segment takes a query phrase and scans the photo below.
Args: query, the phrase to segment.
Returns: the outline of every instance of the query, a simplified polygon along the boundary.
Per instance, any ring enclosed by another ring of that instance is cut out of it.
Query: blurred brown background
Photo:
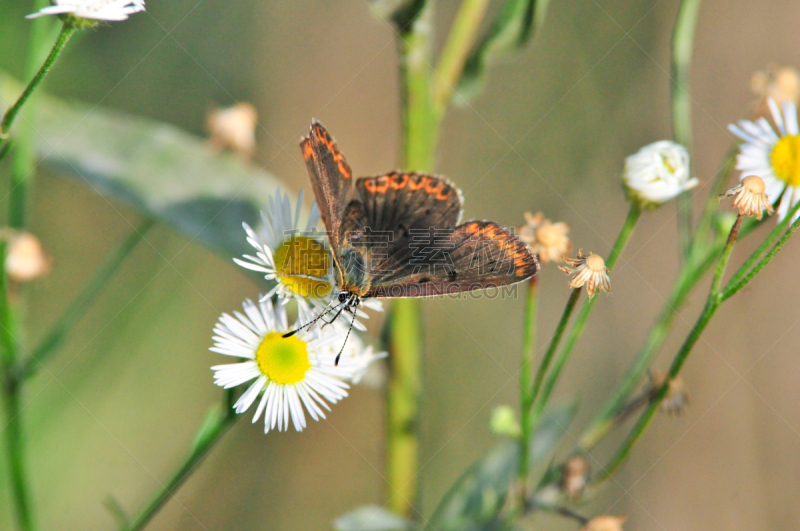
[[[331,130],[357,174],[374,174],[399,166],[399,101],[396,46],[392,27],[374,18],[363,0],[170,0],[148,0],[148,12],[88,33],[71,47],[45,84],[51,93],[163,120],[202,135],[206,111],[238,101],[252,101],[261,114],[256,161],[295,190],[309,186],[296,141],[314,116]],[[211,329],[220,312],[232,310],[261,289],[229,260],[194,245],[163,227],[148,236],[64,349],[31,385],[25,399],[35,506],[42,529],[107,530],[115,525],[101,503],[110,493],[133,512],[178,464],[207,408],[221,396],[208,368],[221,359],[209,351]],[[606,254],[625,216],[626,204],[618,184],[624,157],[645,144],[671,136],[669,101],[669,43],[678,1],[553,1],[543,30],[515,61],[493,68],[487,88],[471,105],[451,112],[445,124],[437,171],[455,180],[465,192],[467,216],[518,226],[525,210],[542,210],[551,218],[570,222],[576,246]],[[794,530],[800,517],[800,379],[797,263],[800,244],[794,240],[754,283],[722,308],[685,368],[692,406],[681,418],[659,417],[607,491],[581,512],[627,514],[629,530]],[[332,518],[363,503],[383,503],[382,451],[383,415],[381,391],[359,387],[324,420],[301,433],[263,435],[263,426],[241,421],[148,528],[154,530],[270,530],[327,529]],[[424,306],[427,335],[422,436],[423,511],[426,515],[461,471],[494,443],[486,424],[493,405],[515,403],[523,301],[427,301]],[[800,66],[800,3],[783,0],[704,2],[700,10],[693,71],[694,173],[707,184],[733,140],[725,125],[751,113],[750,74],[770,62]],[[613,294],[600,300],[558,391],[559,398],[581,397],[581,412],[570,432],[576,435],[631,361],[673,281],[677,267],[674,204],[645,216],[613,276]],[[75,182],[44,173],[35,187],[33,229],[56,260],[52,276],[33,285],[27,319],[32,340],[47,328],[138,214],[90,193]],[[19,77],[31,9],[26,0],[0,4],[0,66]],[[551,267],[542,273],[540,336],[551,332],[569,292],[564,275]],[[698,292],[681,316],[657,366],[664,368],[699,311],[704,294]],[[575,523],[544,515],[526,523],[532,529],[575,529]],[[458,2],[442,0],[436,16],[440,41]],[[11,526],[7,484],[0,484],[0,528]],[[605,444],[596,453],[602,463],[612,446]],[[736,252],[740,261],[757,236]],[[703,184],[695,192],[697,202],[706,198]]]

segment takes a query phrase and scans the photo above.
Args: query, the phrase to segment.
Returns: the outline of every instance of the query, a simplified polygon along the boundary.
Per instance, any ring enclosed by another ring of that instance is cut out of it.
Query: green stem
[[[728,153],[722,166],[717,173],[710,189],[699,221],[696,229],[692,252],[696,252],[698,246],[701,242],[706,244],[708,235],[714,216],[718,212],[719,206],[719,197],[724,191],[724,189],[731,175],[735,168],[736,156],[739,150],[738,145],[733,145]]]
[[[34,172],[35,160],[35,132],[34,125],[35,101],[31,100],[22,112],[23,119],[21,123],[17,134],[11,175],[9,208],[8,213],[9,226],[16,229],[22,229],[26,224],[26,217],[28,198],[29,183]],[[31,78],[35,76],[38,69],[44,58],[46,44],[49,40],[49,27],[54,22],[47,17],[41,17],[34,20],[31,25],[31,30],[24,74],[25,78]],[[35,0],[33,8],[34,12],[50,4],[48,0]]]
[[[527,414],[530,407],[536,399],[540,391],[543,381],[553,357],[559,345],[564,332],[582,291],[581,288],[574,288],[571,292],[555,331],[547,350],[537,370],[531,394],[531,402],[528,409],[522,413]]]
[[[434,100],[438,112],[441,116],[447,107],[454,89],[460,78],[466,60],[475,41],[490,0],[462,0],[441,53],[434,80]]]
[[[778,242],[762,260],[748,273],[735,283],[731,280],[721,294],[721,300],[723,301],[728,299],[745,286],[773,259],[786,243],[789,239],[800,227],[800,219],[797,219],[790,227]],[[788,214],[786,219],[792,219]]]
[[[579,439],[580,447],[586,450],[591,449],[617,425],[617,413],[640,382],[663,344],[672,325],[674,318],[687,299],[692,290],[723,251],[725,241],[707,248],[704,255],[694,254],[681,270],[672,291],[657,320],[651,329],[645,344],[628,370],[611,398],[607,401]],[[757,228],[763,221],[748,223],[743,222],[739,235],[740,239]]]
[[[676,142],[684,146],[692,159],[691,101],[690,84],[690,74],[694,36],[698,12],[700,4],[700,0],[683,0],[680,6],[673,35],[672,46],[672,82],[671,87],[674,137]],[[684,259],[688,257],[691,248],[692,232],[692,197],[687,191],[678,196],[678,211],[679,235]]]
[[[139,531],[143,529],[188,478],[202,460],[206,457],[216,444],[229,430],[241,415],[236,415],[233,409],[234,395],[233,389],[227,389],[223,398],[224,414],[215,419],[211,425],[201,427],[198,435],[201,435],[186,458],[170,478],[137,515],[130,526],[124,527],[124,531]]]
[[[13,371],[17,356],[17,347],[14,336],[15,325],[8,299],[7,286],[7,277],[4,271],[0,271],[0,346],[2,353],[0,360],[2,367],[2,395],[6,426],[4,430],[6,450],[10,475],[13,502],[18,523],[21,530],[30,531],[34,529],[27,475],[25,468],[23,427],[19,403],[19,382],[14,378]],[[0,242],[0,265],[5,263],[6,251],[6,242]]]
[[[668,391],[670,382],[676,378],[696,343],[722,302],[722,295],[719,290],[725,271],[740,231],[743,215],[739,215],[729,235],[717,266],[704,309],[670,365],[667,377],[659,390],[654,394],[653,398],[621,446],[599,476],[592,482],[596,485],[602,483],[617,471],[627,458],[632,448],[642,435]]]
[[[73,299],[65,310],[43,338],[32,351],[30,355],[17,370],[16,378],[20,381],[36,374],[38,368],[42,366],[63,344],[65,340],[76,324],[89,310],[98,296],[102,294],[109,281],[134,250],[154,224],[154,220],[149,218],[143,221],[121,244],[108,255],[103,263],[83,288],[81,292]]]
[[[532,428],[531,418],[529,412],[533,399],[531,391],[531,386],[533,359],[535,347],[538,285],[538,275],[529,280],[526,301],[523,340],[523,345],[520,370],[520,401],[521,423],[520,454],[518,473],[518,480],[520,487],[520,507],[524,507],[526,496],[526,488],[529,466],[529,450]]]
[[[664,307],[652,328],[645,344],[628,370],[611,398],[606,402],[589,427],[584,432],[579,441],[580,446],[586,450],[593,448],[617,424],[618,412],[624,405],[628,397],[635,390],[666,338],[675,316],[700,276],[691,274],[693,269],[688,266],[683,268]]]
[[[391,366],[387,395],[387,434],[386,459],[389,506],[393,512],[412,519],[417,513],[414,508],[419,498],[418,478],[419,460],[419,414],[421,394],[421,369],[422,337],[419,299],[399,299],[393,302],[389,335],[390,362]],[[404,169],[428,172],[433,168],[439,131],[440,119],[433,103],[432,90],[432,6],[427,3],[412,24],[400,34],[400,62],[403,85],[404,141]]]
[[[567,338],[565,343],[556,360],[542,388],[541,395],[537,397],[536,406],[534,410],[534,423],[538,421],[560,376],[561,371],[565,365],[583,329],[597,297],[592,297],[584,303]],[[630,238],[641,213],[641,209],[632,205],[630,210],[616,241],[613,246],[606,261],[606,266],[609,270],[613,268]]]
[[[731,278],[728,284],[730,286],[737,284],[753,267],[767,250],[790,223],[793,216],[800,208],[800,201],[789,209],[785,217],[778,223],[754,252],[748,258]]]
[[[9,131],[15,119],[25,103],[34,92],[51,68],[69,40],[75,31],[75,27],[70,24],[64,23],[57,39],[50,53],[44,63],[18,99],[6,112],[2,122],[0,122],[0,143],[8,138]]]

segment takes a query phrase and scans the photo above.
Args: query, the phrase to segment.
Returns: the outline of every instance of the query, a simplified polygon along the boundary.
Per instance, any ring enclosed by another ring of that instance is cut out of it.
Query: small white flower
[[[54,5],[48,6],[26,17],[30,19],[48,15],[54,15],[71,14],[79,18],[109,21],[119,21],[126,20],[130,14],[146,10],[144,0],[54,0]]]
[[[305,411],[315,420],[326,417],[323,410],[347,396],[348,382],[358,380],[371,362],[386,354],[360,351],[360,342],[353,341],[346,346],[337,367],[334,362],[345,338],[338,327],[314,327],[302,330],[288,338],[282,336],[290,330],[284,307],[263,299],[257,304],[247,299],[243,305],[244,313],[223,314],[214,329],[214,346],[210,350],[218,353],[243,359],[244,361],[212,367],[216,384],[228,389],[255,380],[233,406],[237,413],[244,413],[260,396],[253,419],[255,423],[264,413],[265,433],[276,428],[280,431],[288,430],[290,418],[297,432],[306,427]],[[302,324],[310,317],[302,311],[297,323]]]
[[[255,256],[245,255],[243,260],[234,258],[235,262],[245,268],[264,273],[267,280],[275,280],[278,284],[264,297],[268,298],[276,293],[283,304],[296,297],[305,297],[314,302],[328,300],[333,290],[333,281],[330,254],[325,245],[324,233],[316,231],[320,216],[316,201],[312,207],[304,229],[300,227],[300,212],[302,204],[303,192],[299,194],[294,210],[287,194],[279,189],[261,212],[262,226],[259,234],[244,222],[243,226],[247,234],[247,240],[257,251]]]
[[[784,101],[782,113],[773,99],[769,98],[768,103],[777,132],[764,117],[755,121],[740,120],[738,125],[729,124],[729,130],[743,141],[740,147],[740,153],[737,157],[736,169],[741,170],[743,178],[753,175],[758,175],[764,180],[766,195],[772,204],[783,194],[780,204],[777,209],[778,217],[782,220],[790,209],[800,198],[800,131],[798,125],[797,108],[793,101]]]
[[[659,141],[643,147],[636,153],[626,158],[625,167],[623,177],[623,183],[630,199],[642,208],[654,208],[674,198],[684,192],[696,186],[699,182],[697,178],[690,178],[689,171],[689,158],[688,153],[684,147],[672,141]]]

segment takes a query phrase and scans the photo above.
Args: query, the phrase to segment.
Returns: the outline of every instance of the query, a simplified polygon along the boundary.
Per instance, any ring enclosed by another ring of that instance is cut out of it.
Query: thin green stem
[[[11,127],[15,119],[26,102],[31,96],[42,81],[51,68],[69,40],[76,30],[71,24],[65,23],[50,53],[44,63],[18,99],[6,112],[2,122],[0,122],[0,142],[7,139]]]
[[[778,237],[789,225],[794,215],[800,208],[800,202],[797,203],[791,207],[784,218],[778,223],[754,252],[748,258],[731,278],[728,284],[730,286],[737,284],[750,271],[763,255],[773,244]]]
[[[526,415],[531,406],[538,396],[545,376],[555,353],[559,345],[581,293],[581,288],[574,288],[571,292],[555,331],[548,346],[548,348],[537,370],[532,390],[531,391],[531,402],[528,409],[524,411]]]
[[[652,419],[659,405],[666,395],[669,387],[669,382],[678,375],[686,359],[718,307],[720,303],[709,298],[703,311],[685,340],[669,369],[668,376],[664,383],[640,417],[623,443],[598,477],[594,479],[593,484],[598,485],[606,480],[614,474],[627,458],[632,448],[641,436]]]
[[[759,262],[745,275],[734,284],[732,280],[722,292],[721,297],[722,301],[726,300],[748,284],[777,254],[782,248],[793,234],[800,228],[800,219],[797,219],[790,227],[765,257]],[[789,215],[786,219],[790,219]]]
[[[673,288],[669,298],[652,328],[645,344],[624,376],[619,386],[615,389],[614,394],[604,405],[590,425],[581,436],[579,442],[581,447],[586,450],[593,448],[616,424],[617,413],[624,405],[629,395],[635,390],[667,336],[668,332],[679,309],[684,303],[688,295],[700,276],[692,274],[693,269],[687,266],[683,268]]]
[[[391,371],[387,391],[387,432],[386,460],[389,506],[395,513],[413,519],[418,513],[413,509],[419,498],[419,414],[421,394],[421,374],[422,336],[419,301],[414,299],[399,299],[392,304],[389,342]],[[440,118],[433,103],[432,86],[432,5],[427,4],[408,28],[404,29],[400,36],[400,62],[403,87],[404,147],[403,156],[405,170],[432,171],[439,134]]]
[[[594,485],[602,483],[617,471],[627,458],[632,448],[642,435],[668,391],[670,382],[678,376],[682,367],[698,340],[722,302],[722,296],[719,290],[723,277],[741,228],[742,215],[740,214],[730,232],[716,268],[704,309],[670,365],[667,377],[625,440],[599,476],[593,481]]]
[[[596,297],[592,297],[584,303],[566,340],[564,345],[559,353],[536,401],[536,406],[534,410],[534,422],[538,421],[560,376],[562,370],[581,334],[593,307]],[[610,271],[615,265],[631,236],[641,213],[641,209],[632,205],[630,210],[616,241],[613,246],[606,261],[606,266]]]
[[[672,46],[672,82],[671,86],[673,121],[673,125],[675,141],[684,146],[690,154],[690,162],[692,158],[691,101],[690,84],[690,74],[694,36],[700,0],[683,0],[680,6],[673,35]],[[684,259],[688,258],[691,249],[692,231],[692,198],[689,192],[684,192],[678,198],[678,210],[679,236]]]
[[[441,116],[447,107],[454,89],[458,83],[466,60],[475,41],[490,0],[462,0],[441,53],[434,79],[434,99],[437,110]]]
[[[34,375],[37,371],[63,344],[74,327],[92,306],[96,299],[104,290],[110,280],[153,226],[155,220],[148,218],[132,231],[124,241],[108,255],[103,263],[86,284],[81,291],[71,302],[55,323],[32,351],[30,355],[17,370],[16,378],[21,381]]]
[[[532,427],[531,418],[529,412],[533,398],[531,391],[532,370],[536,336],[536,326],[538,283],[538,276],[534,276],[529,281],[527,290],[522,350],[520,372],[520,401],[521,423],[520,454],[518,473],[518,480],[520,487],[520,507],[524,506],[526,497],[526,486],[529,468],[529,449]]]
[[[223,397],[223,405],[225,412],[213,419],[210,425],[201,426],[196,437],[196,441],[188,455],[166,483],[153,496],[141,511],[137,515],[129,526],[121,528],[125,531],[140,531],[144,528],[196,469],[199,464],[242,415],[236,415],[233,409],[234,389],[227,389]]]
[[[34,172],[35,160],[35,131],[34,126],[36,105],[34,100],[29,101],[20,114],[23,118],[17,133],[16,138],[9,193],[8,225],[13,228],[18,229],[25,227],[29,190],[29,183]],[[47,44],[50,34],[49,30],[54,22],[48,17],[41,17],[32,21],[28,49],[24,74],[25,78],[33,78],[45,58]],[[35,0],[33,8],[34,12],[50,4],[48,0]]]
[[[726,184],[735,168],[736,156],[739,150],[739,146],[734,144],[728,153],[711,186],[699,221],[696,228],[692,252],[696,252],[698,245],[707,243],[708,233],[715,215],[719,209],[719,197],[724,191]]]
[[[7,277],[4,271],[0,271],[0,347],[2,351],[0,358],[2,369],[2,396],[6,427],[3,431],[5,438],[5,443],[10,476],[12,500],[18,524],[22,531],[30,531],[34,529],[27,474],[25,465],[23,428],[19,402],[19,383],[12,375],[17,356],[17,347],[14,335],[15,325],[8,299],[7,286]],[[6,255],[6,242],[0,242],[0,264],[4,264]]]

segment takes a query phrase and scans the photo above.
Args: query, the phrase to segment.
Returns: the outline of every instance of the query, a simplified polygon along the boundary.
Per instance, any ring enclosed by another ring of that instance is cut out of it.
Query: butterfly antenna
[[[313,319],[309,322],[293,330],[282,335],[283,338],[287,338],[292,336],[298,332],[312,325],[318,321],[322,317],[337,307],[327,308],[330,306],[330,302],[326,307],[326,308]]]
[[[355,322],[357,314],[357,305],[353,312],[353,318],[350,326],[347,333],[343,344],[339,352],[336,357],[335,362],[335,366],[338,366],[338,363],[345,347]]]

